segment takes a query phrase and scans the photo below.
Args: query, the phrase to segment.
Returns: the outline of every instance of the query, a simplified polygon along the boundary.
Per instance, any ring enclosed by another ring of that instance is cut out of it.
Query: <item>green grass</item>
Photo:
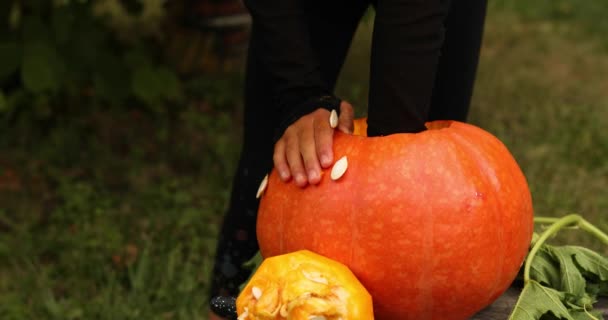
[[[471,121],[495,133],[512,151],[527,177],[532,191],[536,215],[564,215],[575,211],[608,231],[608,129],[608,80],[605,76],[608,72],[608,40],[597,36],[599,31],[608,29],[604,19],[592,19],[600,12],[608,13],[608,5],[575,6],[573,1],[544,2],[544,7],[539,7],[541,0],[520,14],[509,11],[502,13],[503,6],[495,4],[490,12],[487,33],[471,117]],[[577,239],[577,235],[566,235],[568,240],[580,240],[593,247],[588,238]],[[567,14],[555,15],[555,9],[570,8]],[[550,19],[542,19],[543,8]],[[505,8],[512,2],[505,1]]]
[[[241,111],[235,98],[226,98],[226,92],[240,92],[239,81],[226,83],[208,92],[208,100],[222,105],[193,104],[176,115],[173,122],[141,112],[124,115],[115,109],[102,114],[67,116],[54,125],[34,119],[18,124],[6,135],[0,136],[0,319],[205,319],[208,282],[219,221],[227,203],[232,175],[239,152]],[[602,2],[546,1],[527,2],[503,0],[491,2],[482,57],[470,120],[498,136],[510,148],[528,178],[537,215],[559,215],[576,212],[608,231],[608,62],[607,21],[608,5]],[[363,24],[358,34],[340,82],[339,92],[357,105],[359,114],[364,114],[368,69],[364,67],[369,55],[370,24]],[[570,231],[562,238],[595,247],[591,239]]]

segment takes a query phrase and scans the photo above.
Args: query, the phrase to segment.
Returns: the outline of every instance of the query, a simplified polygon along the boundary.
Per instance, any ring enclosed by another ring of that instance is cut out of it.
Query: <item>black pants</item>
[[[410,64],[405,68],[413,72],[394,75],[399,83],[386,83],[385,73],[390,73],[392,68],[383,64],[383,56],[390,53],[386,46],[396,39],[390,29],[391,23],[399,19],[398,12],[389,7],[385,7],[381,4],[376,4],[376,16],[372,54],[368,117],[382,123],[382,119],[392,117],[377,112],[372,106],[390,102],[391,96],[383,93],[382,87],[398,85],[402,87],[414,88],[415,96],[404,98],[431,105],[426,120],[449,119],[465,121],[468,112],[478,60],[486,8],[486,0],[453,0],[444,21],[445,35],[441,44],[441,54],[428,64],[433,67],[427,69],[422,65],[413,63],[405,57],[399,63]],[[268,53],[257,50],[256,40],[257,36],[254,25],[251,35],[246,73],[245,92],[244,140],[237,172],[234,178],[230,204],[221,230],[213,273],[211,296],[222,295],[236,295],[240,284],[246,280],[251,271],[242,268],[242,264],[254,256],[258,249],[255,227],[258,202],[255,197],[258,186],[265,175],[272,169],[273,137],[278,119],[272,107],[271,89],[267,85],[272,79],[259,61],[259,56]],[[369,0],[349,0],[346,4],[341,1],[324,1],[322,7],[310,5],[310,31],[312,43],[320,61],[322,75],[327,83],[335,84],[354,33],[362,16],[370,4]]]

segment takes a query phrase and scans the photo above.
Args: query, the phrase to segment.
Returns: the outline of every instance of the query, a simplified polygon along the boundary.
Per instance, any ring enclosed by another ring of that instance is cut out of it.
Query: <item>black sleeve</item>
[[[244,2],[251,14],[254,32],[257,37],[255,43],[256,47],[249,50],[255,50],[266,70],[270,73],[273,99],[279,111],[280,123],[277,124],[276,141],[287,127],[302,116],[319,108],[334,109],[338,111],[340,100],[334,97],[328,84],[323,81],[321,74],[318,56],[312,48],[303,2],[299,0],[245,0]]]

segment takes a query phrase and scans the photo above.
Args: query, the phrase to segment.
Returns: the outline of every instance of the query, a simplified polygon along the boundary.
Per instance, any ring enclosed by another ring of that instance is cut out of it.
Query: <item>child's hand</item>
[[[333,129],[329,123],[330,112],[324,109],[319,109],[300,118],[285,130],[283,135],[275,145],[273,159],[274,165],[283,181],[288,181],[292,176],[298,186],[303,187],[309,184],[316,184],[320,182],[320,177],[321,168],[329,168],[333,163],[333,152],[332,148],[333,138]],[[337,129],[346,133],[352,133],[353,129],[354,112],[351,103],[342,101],[340,107],[340,115]]]

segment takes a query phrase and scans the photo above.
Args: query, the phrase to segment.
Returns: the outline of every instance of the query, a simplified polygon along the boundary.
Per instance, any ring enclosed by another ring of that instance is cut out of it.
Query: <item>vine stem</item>
[[[562,229],[566,227],[576,226],[588,232],[597,238],[605,244],[608,245],[608,235],[593,225],[577,214],[571,214],[561,218],[541,217],[535,217],[534,222],[538,223],[551,224],[539,237],[530,251],[526,260],[524,268],[524,283],[527,284],[530,280],[530,271],[533,259],[544,243],[552,236]]]

